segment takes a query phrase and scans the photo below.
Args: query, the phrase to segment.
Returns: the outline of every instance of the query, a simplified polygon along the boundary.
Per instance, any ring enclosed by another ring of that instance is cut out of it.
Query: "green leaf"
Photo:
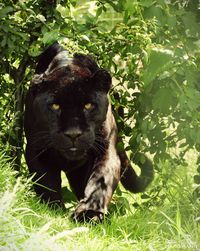
[[[143,164],[145,163],[146,159],[145,155],[141,154],[140,157],[140,163]]]
[[[88,42],[90,42],[90,40],[88,36],[84,34],[80,36],[80,38],[87,41]]]
[[[164,88],[160,88],[155,94],[152,101],[154,109],[156,110],[160,110],[162,113],[166,114],[168,113],[170,108],[174,103],[175,99],[174,100],[173,92],[170,87],[166,87]]]
[[[124,9],[124,1],[118,1],[115,3],[111,0],[108,1],[108,2],[116,12],[122,12]]]
[[[0,19],[1,19],[7,16],[7,14],[13,11],[14,9],[14,8],[10,6],[7,6],[1,9],[0,10]]]
[[[153,5],[148,8],[145,8],[144,11],[144,17],[148,19],[156,19],[157,23],[157,24],[161,26],[166,24],[166,20],[167,18],[162,8],[160,7],[162,6]]]
[[[194,181],[196,184],[200,184],[200,175],[195,175],[194,177]]]
[[[60,14],[63,18],[69,17],[70,15],[70,10],[66,7],[65,7],[60,4],[58,4],[56,8],[56,9]]]
[[[118,141],[117,146],[118,151],[123,151],[124,149],[124,143],[123,142],[119,142]]]
[[[200,144],[200,130],[199,126],[197,126],[193,128],[189,128],[188,133],[191,139],[196,144]]]
[[[132,152],[135,152],[137,149],[139,144],[138,143],[136,137],[137,139],[136,135],[134,135],[130,138],[129,143],[130,147]]]
[[[78,1],[76,0],[71,0],[70,3],[74,8],[76,6]]]
[[[139,2],[140,5],[144,7],[148,7],[147,8],[151,6],[155,3],[155,0],[143,0]]]
[[[145,193],[141,195],[141,199],[149,199],[151,197],[147,194]]]
[[[97,18],[101,15],[103,11],[103,7],[101,7],[97,9],[96,14],[96,18]]]
[[[196,22],[196,18],[194,14],[195,13],[189,12],[185,12],[183,16],[182,17],[183,22],[185,26],[185,32],[188,37],[193,36],[191,37],[195,37],[200,34],[200,30],[199,23]]]
[[[56,41],[57,39],[58,41],[59,33],[59,29],[56,29],[49,32],[46,32],[41,40],[42,40],[42,42],[46,45],[50,44]]]
[[[125,5],[125,9],[128,13],[130,15],[134,13],[136,9],[136,5],[133,0],[127,0]]]
[[[29,48],[28,53],[30,56],[35,57],[39,56],[42,52],[41,47],[38,43],[33,43]]]
[[[150,51],[148,61],[146,65],[144,65],[144,70],[142,74],[142,79],[144,83],[145,87],[146,86],[154,80],[158,74],[165,70],[166,68],[170,63],[173,64],[172,60],[173,60],[174,55],[173,51],[167,49],[161,48],[157,48],[155,47]]]

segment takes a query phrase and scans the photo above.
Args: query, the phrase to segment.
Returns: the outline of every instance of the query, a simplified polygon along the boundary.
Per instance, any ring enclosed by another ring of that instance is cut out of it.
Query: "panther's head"
[[[41,137],[38,133],[39,140],[46,142],[52,147],[62,154],[67,160],[77,160],[82,158],[87,154],[89,150],[95,148],[95,142],[102,140],[99,133],[106,118],[109,104],[107,94],[111,86],[111,78],[108,72],[98,67],[94,60],[87,56],[80,54],[76,54],[70,59],[68,53],[57,43],[48,48],[41,56],[38,63],[35,76],[33,77],[31,89],[34,95],[32,106],[32,111],[36,130],[45,136]]]

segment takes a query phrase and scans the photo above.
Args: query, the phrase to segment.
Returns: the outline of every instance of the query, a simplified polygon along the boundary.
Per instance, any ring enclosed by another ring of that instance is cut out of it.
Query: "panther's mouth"
[[[72,147],[68,149],[72,152],[77,152],[78,150],[78,148],[74,147]]]
[[[69,148],[64,151],[62,151],[62,154],[66,159],[71,160],[79,160],[84,158],[86,154],[86,151],[78,148],[76,147],[71,147]]]

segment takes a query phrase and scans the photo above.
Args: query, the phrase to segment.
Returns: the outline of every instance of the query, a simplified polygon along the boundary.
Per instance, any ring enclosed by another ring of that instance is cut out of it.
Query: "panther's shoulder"
[[[44,83],[55,82],[62,82],[62,86],[71,83],[79,82],[82,83],[88,83],[87,85],[93,84],[92,88],[95,88],[104,92],[108,92],[111,86],[111,77],[109,73],[105,70],[99,67],[95,60],[91,56],[78,53],[72,55],[57,42],[47,48],[39,57],[35,73],[33,77],[31,82],[34,90],[39,88],[33,86],[40,86]],[[85,84],[81,86],[86,86]]]

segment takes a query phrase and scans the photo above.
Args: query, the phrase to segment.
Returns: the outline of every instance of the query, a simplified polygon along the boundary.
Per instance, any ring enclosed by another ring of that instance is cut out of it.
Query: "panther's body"
[[[71,59],[65,50],[57,43],[51,46],[41,55],[36,69],[36,73],[32,81],[32,85],[28,92],[26,100],[25,121],[25,132],[27,140],[26,159],[30,173],[35,173],[34,180],[37,181],[35,188],[36,193],[41,196],[43,200],[64,206],[61,193],[61,169],[65,172],[69,181],[71,188],[79,200],[79,204],[75,210],[74,217],[80,221],[84,218],[89,219],[95,217],[101,218],[106,212],[113,193],[120,179],[120,175],[123,173],[122,182],[127,189],[137,192],[144,189],[149,181],[142,186],[140,181],[128,162],[125,153],[118,153],[116,149],[117,135],[117,129],[107,94],[111,86],[111,77],[108,72],[98,67],[94,60],[85,55],[75,54]]]

